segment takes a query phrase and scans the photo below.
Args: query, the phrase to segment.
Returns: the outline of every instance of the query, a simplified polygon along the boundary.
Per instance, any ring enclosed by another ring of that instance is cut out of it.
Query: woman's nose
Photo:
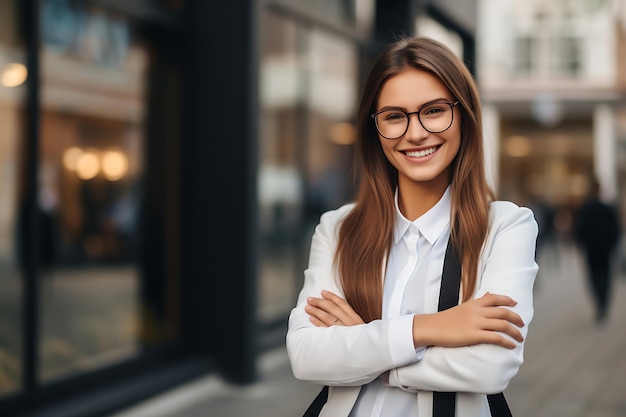
[[[414,113],[409,115],[407,132],[405,133],[405,137],[410,140],[421,140],[427,137],[429,133],[422,125],[416,113]]]

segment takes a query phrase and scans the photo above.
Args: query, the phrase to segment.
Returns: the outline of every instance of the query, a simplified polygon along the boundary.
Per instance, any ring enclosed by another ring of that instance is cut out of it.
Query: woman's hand
[[[310,315],[310,320],[316,327],[329,327],[335,325],[350,326],[365,323],[362,319],[347,302],[346,300],[331,292],[325,290],[321,292],[323,298],[307,297],[307,305],[304,310]]]
[[[503,333],[522,343],[523,338],[519,328],[523,327],[524,323],[520,316],[509,309],[505,308],[514,306],[518,303],[507,296],[487,293],[480,298],[468,301],[447,310],[433,314],[415,315],[413,323],[413,336],[415,347],[430,346],[456,347],[473,345],[485,343],[497,345],[511,349],[517,347],[514,342],[503,336]]]

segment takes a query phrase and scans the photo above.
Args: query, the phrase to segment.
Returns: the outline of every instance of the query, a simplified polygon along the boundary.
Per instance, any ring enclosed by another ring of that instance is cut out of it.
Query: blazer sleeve
[[[519,303],[511,309],[521,316],[526,325],[520,330],[526,340],[528,328],[533,316],[533,287],[538,267],[535,261],[535,248],[538,229],[532,213],[529,209],[518,207],[511,203],[498,202],[492,203],[490,212],[491,222],[490,231],[483,249],[483,255],[479,264],[479,279],[475,297],[480,297],[487,292],[508,295]],[[515,349],[509,349],[489,344],[485,344],[454,348],[436,347],[428,347],[422,359],[418,362],[391,370],[389,377],[389,385],[409,390],[467,392],[489,394],[502,392],[517,373],[523,361],[523,343],[519,343]]]
[[[413,316],[405,316],[389,320],[376,320],[366,324],[351,326],[333,326],[326,328],[314,326],[304,309],[307,297],[321,297],[321,290],[327,290],[344,297],[333,263],[336,248],[339,225],[353,206],[349,205],[323,215],[312,237],[308,269],[304,273],[304,283],[295,308],[291,312],[286,340],[287,350],[294,376],[298,379],[326,385],[358,386],[371,382],[383,372],[396,367],[405,365],[418,359],[412,345],[412,334],[406,331],[406,343],[412,347],[398,355],[398,349],[392,349],[390,335],[400,327],[410,328]]]

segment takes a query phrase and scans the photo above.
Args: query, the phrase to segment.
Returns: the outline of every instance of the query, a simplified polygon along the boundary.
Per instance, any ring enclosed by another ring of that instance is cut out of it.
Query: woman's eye
[[[404,113],[398,112],[386,112],[384,115],[383,120],[391,122],[403,120],[405,117]]]
[[[422,109],[421,113],[425,116],[434,116],[446,111],[446,106],[437,105],[436,106],[432,106]]]

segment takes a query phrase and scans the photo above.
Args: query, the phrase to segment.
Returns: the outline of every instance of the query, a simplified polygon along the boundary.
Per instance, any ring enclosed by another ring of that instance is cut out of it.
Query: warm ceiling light
[[[331,140],[333,142],[340,145],[350,145],[356,143],[356,130],[353,124],[346,122],[338,123],[331,126],[329,130],[329,137]]]
[[[515,157],[524,157],[529,155],[531,150],[531,145],[529,139],[523,136],[511,136],[506,140],[505,145],[505,149],[508,155]]]
[[[91,151],[86,151],[81,154],[78,159],[76,165],[76,172],[79,178],[83,180],[88,180],[93,178],[97,175],[100,170],[100,162],[98,156],[95,152]]]
[[[83,152],[81,148],[75,147],[71,147],[66,149],[63,155],[63,164],[65,168],[71,171],[76,171],[78,160]]]
[[[25,65],[17,63],[11,63],[6,65],[2,72],[0,76],[0,82],[3,86],[8,87],[16,87],[22,85],[26,80],[28,75],[28,71]]]
[[[115,150],[109,150],[104,153],[102,160],[102,167],[103,173],[106,178],[111,181],[116,181],[124,177],[128,171],[128,160],[126,156],[123,152]]]
[[[570,180],[570,184],[571,194],[579,196],[583,196],[588,193],[590,185],[589,180],[587,176],[583,174],[578,173],[571,175]]]

